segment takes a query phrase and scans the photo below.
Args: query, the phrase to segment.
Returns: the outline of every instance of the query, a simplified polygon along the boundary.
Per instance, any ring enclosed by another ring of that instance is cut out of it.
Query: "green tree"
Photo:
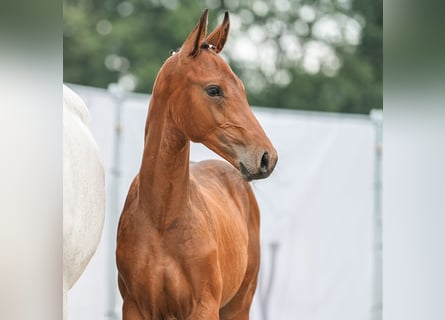
[[[231,12],[232,32],[223,54],[235,71],[245,83],[250,103],[254,105],[285,108],[342,112],[368,113],[371,108],[382,108],[382,1],[348,0],[252,0],[248,1],[232,0],[207,0],[202,2],[189,0],[64,0],[64,81],[106,88],[110,82],[122,81],[132,90],[148,93],[151,89],[158,70],[172,49],[179,47],[197,20],[204,7],[210,8],[209,29],[217,25],[226,9]]]

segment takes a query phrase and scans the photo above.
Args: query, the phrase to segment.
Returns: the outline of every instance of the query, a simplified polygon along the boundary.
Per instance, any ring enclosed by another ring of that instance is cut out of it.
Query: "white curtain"
[[[279,157],[277,167],[270,178],[252,183],[261,211],[262,258],[260,280],[251,313],[252,320],[368,320],[371,312],[373,280],[373,227],[375,140],[375,127],[367,116],[350,116],[256,108],[254,112],[278,151]],[[114,251],[116,227],[106,227],[99,249],[79,281],[69,293],[68,314],[70,320],[105,319],[110,288],[117,283],[105,275],[116,265],[108,259]],[[118,212],[106,212],[110,222],[119,215],[131,181],[139,168],[141,159],[144,129],[149,99],[149,95],[129,95],[121,102],[121,139],[119,157]],[[111,191],[113,161],[117,98],[113,99],[106,90],[75,86],[71,86],[85,101],[91,112],[93,133],[101,150],[109,174],[107,182]],[[192,144],[191,160],[199,160],[218,157],[203,146]],[[120,313],[120,299],[116,290],[116,312]],[[108,201],[113,201],[114,195],[107,194]]]

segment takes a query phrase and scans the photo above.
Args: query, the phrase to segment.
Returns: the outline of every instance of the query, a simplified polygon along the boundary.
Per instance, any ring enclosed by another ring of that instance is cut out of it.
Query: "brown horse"
[[[256,287],[260,256],[259,229],[259,208],[248,181],[268,177],[277,162],[277,153],[249,108],[243,84],[219,55],[227,39],[229,27],[229,17],[227,11],[222,23],[206,39],[207,9],[178,52],[168,58],[159,72],[154,85],[145,131],[145,144],[141,167],[130,188],[119,223],[116,252],[120,291],[123,298],[123,320],[156,319],[249,319],[249,310]],[[189,141],[201,142],[229,162],[213,160],[189,165]]]

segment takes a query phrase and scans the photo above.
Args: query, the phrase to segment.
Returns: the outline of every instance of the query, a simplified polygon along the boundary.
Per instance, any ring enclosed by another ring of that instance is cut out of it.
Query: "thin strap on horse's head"
[[[216,48],[217,47],[204,41],[201,46],[202,49],[208,49],[215,50]]]
[[[207,49],[216,50],[216,46],[213,45],[206,42],[203,42],[201,46],[202,49]],[[173,50],[172,48],[169,52],[170,55],[172,56],[176,54],[179,50],[180,49]]]

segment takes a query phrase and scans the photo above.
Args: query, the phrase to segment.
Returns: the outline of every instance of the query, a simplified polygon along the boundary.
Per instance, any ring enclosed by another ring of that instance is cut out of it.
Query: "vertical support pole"
[[[382,297],[382,250],[383,246],[382,237],[382,168],[383,116],[382,110],[371,110],[370,117],[375,127],[375,169],[374,188],[375,192],[374,201],[374,243],[373,247],[374,253],[373,280],[373,286],[371,312],[370,320],[382,320],[382,310],[383,306]]]
[[[269,244],[270,248],[270,266],[268,278],[266,284],[263,276],[262,276],[259,283],[259,292],[258,292],[260,300],[260,306],[262,318],[264,320],[268,320],[268,308],[270,296],[272,290],[272,286],[274,281],[275,270],[276,260],[276,256],[278,252],[279,246],[279,242],[273,242]]]
[[[121,171],[120,172],[121,136],[121,124],[122,106],[124,99],[124,89],[118,84],[113,83],[109,85],[108,90],[114,101],[114,110],[115,116],[113,150],[112,166],[109,176],[109,183],[110,189],[108,201],[106,232],[107,237],[106,240],[106,259],[107,267],[106,276],[107,280],[106,283],[107,287],[106,316],[107,319],[118,319],[118,315],[116,311],[117,283],[117,269],[115,259],[115,255],[116,233],[120,208],[119,205],[119,190]]]

